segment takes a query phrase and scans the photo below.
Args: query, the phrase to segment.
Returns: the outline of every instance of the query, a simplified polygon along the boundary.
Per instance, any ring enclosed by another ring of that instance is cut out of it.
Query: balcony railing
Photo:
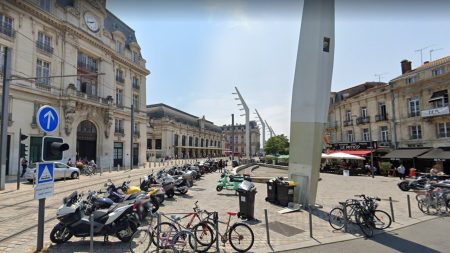
[[[10,24],[0,23],[0,33],[5,35],[11,38],[14,38],[15,33],[14,30]]]
[[[352,126],[353,125],[353,121],[351,120],[347,120],[343,122],[345,128],[345,126]]]
[[[420,134],[412,134],[414,135],[410,135],[410,140],[417,140],[422,139],[422,135]]]
[[[133,83],[132,85],[134,89],[139,90],[140,89],[140,85],[136,83]]]
[[[41,50],[45,52],[46,53],[53,54],[53,47],[52,47],[48,44],[47,44],[42,41],[36,41],[36,47]]]
[[[122,128],[118,128],[120,129],[115,129],[115,132],[113,132],[117,135],[124,135],[124,129]]]
[[[375,117],[375,121],[377,122],[381,121],[385,121],[388,120],[387,114],[379,114],[381,115],[376,115]]]
[[[359,117],[356,119],[356,123],[357,125],[370,123],[370,116],[365,116],[367,117]]]
[[[96,72],[98,71],[97,66],[96,64],[87,63],[82,61],[78,61],[77,65],[78,69],[80,69],[90,72]]]
[[[49,79],[45,78],[41,79],[36,79],[36,87],[42,90],[49,91],[51,90],[51,85],[50,87]]]
[[[116,81],[123,84],[125,82],[124,78],[120,76],[116,76]]]
[[[328,129],[337,129],[337,122],[335,121],[333,122],[327,122],[326,127]]]
[[[420,116],[420,111],[412,111],[414,112],[409,112],[408,115],[408,117],[415,117]]]
[[[447,106],[437,108],[433,108],[424,110],[422,110],[420,114],[423,118],[430,117],[442,116],[449,115],[450,113],[450,108],[447,104]]]

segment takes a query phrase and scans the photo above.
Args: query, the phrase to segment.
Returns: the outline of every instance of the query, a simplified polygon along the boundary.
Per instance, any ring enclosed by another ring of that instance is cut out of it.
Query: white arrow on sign
[[[50,111],[48,111],[44,116],[44,118],[47,118],[47,129],[51,128],[50,127],[51,121],[53,121],[55,118],[52,112]]]

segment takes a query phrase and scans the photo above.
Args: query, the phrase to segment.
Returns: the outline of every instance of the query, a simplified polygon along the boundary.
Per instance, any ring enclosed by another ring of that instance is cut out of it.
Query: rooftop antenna
[[[413,52],[420,52],[421,60],[421,66],[423,63],[423,50],[427,49],[433,46],[434,45],[430,45],[416,50]]]
[[[375,77],[378,77],[378,82],[381,82],[381,77],[385,76],[385,75],[390,73],[385,73],[387,72],[379,74],[374,74]]]
[[[429,50],[430,58],[430,63],[432,60],[432,53],[435,51],[443,50],[443,48],[439,48],[437,49],[433,49]]]

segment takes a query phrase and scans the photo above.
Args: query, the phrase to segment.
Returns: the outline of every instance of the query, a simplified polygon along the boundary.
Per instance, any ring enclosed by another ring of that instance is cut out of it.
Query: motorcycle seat
[[[97,209],[99,210],[95,210],[93,213],[94,219],[95,220],[104,216],[108,214],[109,213],[109,209]]]

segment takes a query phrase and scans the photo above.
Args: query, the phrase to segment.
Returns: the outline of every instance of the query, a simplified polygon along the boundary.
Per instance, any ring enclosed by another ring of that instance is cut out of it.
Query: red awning
[[[326,154],[330,154],[339,152],[353,155],[360,156],[365,156],[371,153],[373,151],[369,150],[334,150],[329,152]]]

